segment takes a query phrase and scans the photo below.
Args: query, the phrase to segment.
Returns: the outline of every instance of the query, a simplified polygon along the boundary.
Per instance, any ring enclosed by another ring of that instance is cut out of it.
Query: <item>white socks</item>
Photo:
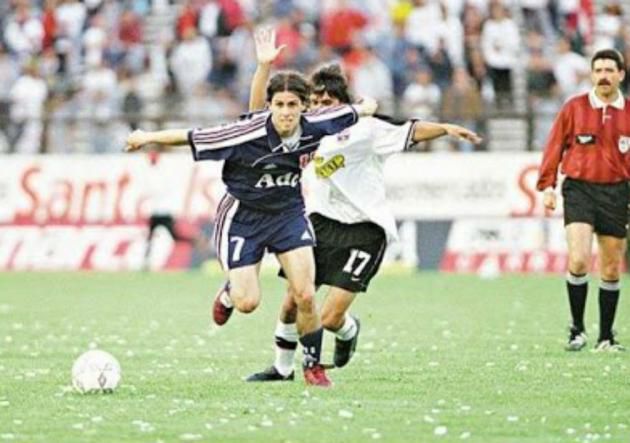
[[[290,323],[288,324],[278,321],[275,331],[275,358],[274,365],[278,372],[284,376],[288,376],[293,371],[294,365],[294,359],[297,346],[298,336],[296,325],[295,323]]]
[[[345,341],[351,340],[356,335],[357,331],[357,326],[355,320],[350,315],[346,313],[345,318],[344,324],[342,326],[335,334],[338,339]]]
[[[219,298],[221,303],[227,308],[231,308],[233,307],[233,303],[227,291],[223,291],[220,295]]]

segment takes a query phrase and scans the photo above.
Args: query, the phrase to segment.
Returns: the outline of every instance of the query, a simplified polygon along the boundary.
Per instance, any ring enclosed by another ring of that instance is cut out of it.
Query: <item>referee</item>
[[[544,206],[551,211],[556,208],[556,187],[558,166],[566,177],[562,185],[564,216],[569,257],[568,262],[567,285],[572,321],[566,350],[579,351],[587,345],[587,338],[584,323],[584,315],[588,286],[588,277],[594,232],[598,241],[600,278],[599,289],[599,336],[595,349],[599,351],[620,351],[625,350],[616,340],[612,330],[620,291],[620,269],[625,249],[627,234],[630,168],[630,102],[622,96],[619,86],[626,74],[622,55],[617,50],[605,49],[595,53],[591,61],[591,80],[594,87],[589,93],[574,96],[565,103],[555,120],[546,145],[536,188],[544,193]]]

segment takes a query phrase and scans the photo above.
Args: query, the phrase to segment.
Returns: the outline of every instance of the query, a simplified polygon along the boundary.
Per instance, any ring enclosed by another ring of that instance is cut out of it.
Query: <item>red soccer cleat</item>
[[[326,388],[332,387],[332,382],[328,378],[325,371],[324,367],[320,364],[316,364],[315,366],[309,367],[304,368],[304,376],[306,384],[319,387]]]
[[[229,282],[226,282],[219,290],[215,297],[213,305],[212,315],[215,323],[220,326],[224,325],[229,319],[233,312],[234,308],[232,307],[227,307],[222,303],[221,298],[223,293],[229,293]]]

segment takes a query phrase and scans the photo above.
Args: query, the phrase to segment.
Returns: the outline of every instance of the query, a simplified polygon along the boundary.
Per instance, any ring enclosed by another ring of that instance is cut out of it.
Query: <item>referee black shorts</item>
[[[626,238],[628,227],[628,206],[630,202],[630,190],[628,182],[623,182],[608,184],[592,183],[567,177],[564,181],[562,187],[565,226],[571,223],[578,222],[590,224],[594,229],[595,233],[620,238]]]

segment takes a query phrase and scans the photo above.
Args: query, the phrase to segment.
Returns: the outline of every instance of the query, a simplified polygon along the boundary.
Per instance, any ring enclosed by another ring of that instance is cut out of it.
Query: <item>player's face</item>
[[[281,137],[289,136],[294,133],[299,123],[301,114],[304,109],[304,104],[296,94],[287,91],[277,92],[273,95],[270,105],[270,109],[272,114],[272,122],[276,130]]]
[[[625,71],[619,70],[614,60],[608,59],[599,59],[594,62],[591,73],[591,79],[598,95],[605,97],[616,93],[620,83],[625,78]]]
[[[318,109],[324,107],[338,106],[340,103],[339,99],[332,97],[326,91],[322,94],[310,94],[310,103],[309,108],[313,110]]]

